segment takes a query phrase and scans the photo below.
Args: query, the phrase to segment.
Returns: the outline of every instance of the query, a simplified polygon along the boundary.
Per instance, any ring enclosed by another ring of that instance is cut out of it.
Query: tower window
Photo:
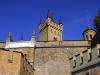
[[[58,38],[54,37],[54,41],[57,41],[57,39]]]

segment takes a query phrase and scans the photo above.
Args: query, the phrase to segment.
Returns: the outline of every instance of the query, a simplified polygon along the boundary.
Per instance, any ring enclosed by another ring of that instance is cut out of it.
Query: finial
[[[23,41],[23,34],[21,34],[20,42],[21,41]]]
[[[51,18],[52,17],[50,9],[49,9],[47,14],[47,18]]]
[[[11,32],[8,32],[8,37],[12,38],[11,37]]]
[[[35,36],[35,31],[33,29],[32,33],[32,36]]]
[[[60,15],[59,24],[62,24],[62,17]]]
[[[51,18],[52,21],[54,21],[53,13],[49,10],[48,9],[47,18]]]
[[[33,29],[32,34],[31,41],[35,42],[35,31]]]
[[[40,24],[42,24],[43,23],[42,16],[40,18]]]
[[[12,37],[11,32],[8,32],[8,40],[7,38],[6,42],[11,42],[12,41]]]
[[[91,29],[91,27],[88,23],[87,28],[87,29]]]

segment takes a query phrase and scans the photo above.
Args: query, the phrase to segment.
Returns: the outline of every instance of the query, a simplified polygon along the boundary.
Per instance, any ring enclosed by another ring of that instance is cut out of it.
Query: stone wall
[[[76,40],[74,41],[61,41],[45,42],[36,42],[36,44],[35,48],[23,48],[9,49],[12,51],[16,51],[24,53],[22,54],[27,54],[26,56],[27,60],[32,60],[34,61],[33,65],[35,69],[35,74],[33,75],[70,75],[71,73],[70,74],[70,69],[69,58],[73,56],[76,53],[78,53],[89,47],[90,47],[90,43],[88,41]]]
[[[92,49],[88,49],[81,52],[81,55],[80,53],[75,55],[71,58],[70,57],[70,61],[71,71],[72,75],[99,75],[100,74],[99,69],[100,71],[100,45],[97,45],[96,47]],[[83,57],[83,61],[82,59]]]
[[[30,64],[25,58],[23,54],[19,52],[15,51],[7,50],[3,49],[3,51],[1,48],[0,53],[0,75],[34,75],[34,69]]]
[[[87,41],[65,41],[61,42],[38,42],[36,43],[35,54],[35,61],[34,65],[35,71],[35,75],[69,75],[71,74],[70,69],[70,67],[69,58],[73,56],[74,54],[79,53],[84,50],[88,48],[89,46],[90,48],[90,46]]]

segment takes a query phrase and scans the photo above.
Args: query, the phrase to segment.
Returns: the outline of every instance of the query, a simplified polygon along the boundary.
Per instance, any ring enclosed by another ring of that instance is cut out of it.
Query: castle
[[[85,51],[86,50],[91,48],[91,41],[94,37],[96,33],[96,31],[90,27],[89,26],[85,29],[83,33],[84,39],[82,40],[70,40],[63,41],[62,38],[63,25],[60,19],[59,23],[55,23],[53,20],[53,17],[52,17],[49,12],[45,21],[46,22],[40,22],[39,28],[40,34],[40,41],[36,41],[35,38],[35,33],[33,30],[32,36],[30,40],[31,41],[24,41],[22,38],[20,41],[14,42],[12,38],[12,33],[11,35],[10,31],[7,39],[6,42],[1,42],[0,45],[0,74],[7,75],[71,75],[73,71],[73,74],[74,72],[73,67],[72,65],[76,66],[76,60],[72,57],[75,56],[75,55]],[[75,72],[73,75],[80,75]],[[74,64],[73,62],[74,59]],[[86,74],[81,74],[84,75]],[[87,73],[86,75],[88,75]]]

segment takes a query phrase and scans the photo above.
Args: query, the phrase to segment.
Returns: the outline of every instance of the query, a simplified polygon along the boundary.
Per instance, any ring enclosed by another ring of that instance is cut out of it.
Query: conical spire
[[[33,29],[32,34],[31,41],[34,42],[35,42],[35,31]]]
[[[12,40],[12,36],[11,32],[8,32],[8,40],[7,38],[6,42],[11,42]]]
[[[55,22],[53,21],[55,21],[54,18],[53,13],[49,10],[48,9],[47,18],[51,18],[51,21]]]
[[[62,17],[60,15],[59,24],[62,24]]]
[[[48,18],[52,18],[52,15],[50,10],[48,10],[47,17]]]
[[[40,19],[40,23],[38,24],[43,24],[43,20],[41,15]]]

